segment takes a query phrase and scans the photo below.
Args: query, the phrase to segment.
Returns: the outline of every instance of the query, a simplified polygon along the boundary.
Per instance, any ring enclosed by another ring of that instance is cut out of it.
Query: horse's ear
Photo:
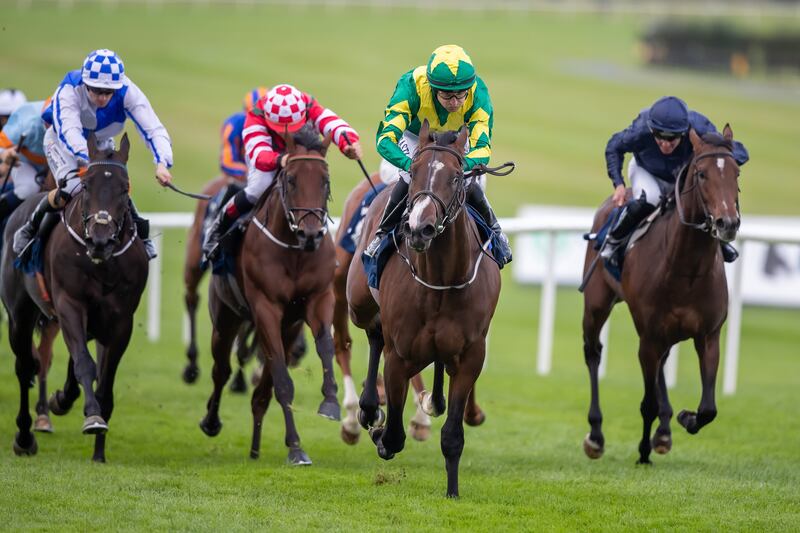
[[[689,138],[695,150],[703,144],[702,140],[696,132],[694,128],[691,128],[689,132]]]
[[[126,131],[121,139],[120,146],[118,151],[118,155],[120,159],[123,163],[127,163],[129,155],[130,142]]]
[[[460,128],[456,141],[456,149],[462,151],[465,155],[469,148],[467,142],[469,130],[466,124]]]
[[[283,136],[284,140],[286,144],[287,152],[292,154],[295,150],[295,144],[293,134],[288,132],[288,127],[284,129]]]
[[[96,158],[98,152],[97,147],[97,141],[95,133],[91,132],[87,139],[87,146],[89,158],[90,161],[94,161]]]
[[[733,138],[733,134],[732,129],[729,124],[730,123],[726,123],[725,127],[723,129],[723,136],[726,140],[730,142]]]
[[[332,133],[328,132],[324,137],[323,143],[320,152],[324,157],[331,143],[332,139]]]
[[[420,129],[419,136],[419,146],[421,147],[427,145],[430,141],[430,126],[428,120],[424,119]]]

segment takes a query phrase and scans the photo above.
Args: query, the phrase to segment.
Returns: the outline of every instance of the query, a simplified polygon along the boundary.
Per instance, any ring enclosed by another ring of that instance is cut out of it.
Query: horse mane
[[[733,146],[732,141],[728,140],[719,133],[717,132],[708,132],[701,136],[703,141],[714,146],[719,147],[725,148],[731,151],[733,150]]]
[[[319,132],[314,124],[308,121],[302,128],[293,134],[294,143],[304,146],[309,151],[314,151],[321,152],[323,148],[323,141],[319,134]]]

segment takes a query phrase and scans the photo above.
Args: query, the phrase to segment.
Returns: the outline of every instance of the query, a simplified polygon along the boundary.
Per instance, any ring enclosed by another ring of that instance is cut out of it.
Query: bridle
[[[302,154],[288,157],[285,167],[279,173],[276,179],[276,189],[278,189],[279,198],[284,211],[285,219],[290,230],[294,233],[298,230],[301,222],[308,216],[313,216],[319,221],[323,228],[323,234],[327,234],[328,228],[327,222],[330,218],[327,209],[327,201],[330,197],[330,178],[326,178],[324,185],[327,189],[325,208],[311,207],[290,207],[286,198],[287,180],[288,174],[287,170],[291,162],[307,160],[322,162],[327,172],[328,164],[324,156],[311,154]],[[298,244],[285,243],[269,231],[266,222],[262,223],[254,217],[253,222],[270,240],[284,248],[299,249],[303,248]],[[296,212],[300,214],[298,218]]]
[[[408,199],[407,211],[410,213],[416,201],[423,197],[431,198],[436,208],[435,236],[441,235],[447,225],[451,224],[457,217],[464,205],[466,198],[466,176],[462,170],[464,157],[461,153],[450,147],[432,144],[420,149],[415,156],[414,161],[418,160],[422,153],[427,151],[448,153],[456,157],[459,164],[459,170],[455,178],[457,182],[456,190],[447,205],[432,189],[426,189],[419,191],[412,197]],[[438,160],[435,153],[432,160],[428,165],[429,175],[432,170],[431,163]]]
[[[674,193],[677,211],[679,216],[680,223],[688,227],[712,234],[716,238],[713,233],[714,226],[713,221],[713,217],[708,211],[706,202],[701,190],[698,185],[700,170],[697,166],[698,162],[704,159],[715,157],[728,157],[735,160],[731,151],[716,151],[698,155],[693,158],[689,164],[688,168],[692,171],[693,185],[686,190],[681,191],[681,184],[684,174],[688,175],[689,172],[680,172],[676,181]],[[702,223],[690,222],[686,220],[680,196],[696,190],[704,214]]]
[[[67,216],[62,211],[62,218],[69,233],[75,240],[85,247],[88,255],[89,251],[88,241],[90,240],[89,225],[92,221],[96,224],[104,225],[113,224],[114,226],[112,235],[110,239],[115,245],[120,242],[120,234],[124,226],[124,221],[130,209],[127,205],[121,219],[117,220],[106,210],[99,210],[93,213],[88,213],[86,196],[81,197],[82,238],[69,224]],[[104,166],[113,166],[122,169],[127,177],[127,166],[117,161],[111,160],[91,161],[87,167],[87,171],[95,167]],[[112,253],[112,257],[120,256],[128,250],[138,235],[135,224],[132,224],[133,232],[130,240],[119,250]],[[88,191],[82,180],[82,195],[86,195]],[[111,173],[106,171],[106,177],[111,177]]]

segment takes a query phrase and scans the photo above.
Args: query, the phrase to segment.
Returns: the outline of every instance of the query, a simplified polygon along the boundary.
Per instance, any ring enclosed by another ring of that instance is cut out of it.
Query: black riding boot
[[[404,210],[401,204],[404,201],[408,194],[409,185],[403,179],[399,179],[395,185],[391,193],[390,198],[385,207],[373,241],[369,244],[364,253],[368,256],[372,257],[377,251],[379,245],[384,236],[400,223]]]
[[[31,214],[29,220],[15,232],[13,242],[13,250],[17,256],[24,260],[28,258],[30,246],[36,236],[43,240],[47,237],[58,222],[59,218],[57,214],[59,209],[52,207],[49,202],[48,195],[45,195]]]
[[[214,222],[207,232],[205,238],[203,246],[203,252],[208,261],[212,261],[218,255],[220,240],[229,230],[242,214],[249,212],[253,206],[247,198],[243,189],[238,192],[223,206]]]
[[[467,203],[476,209],[480,215],[491,228],[499,243],[500,253],[504,260],[504,265],[512,261],[512,253],[507,236],[503,233],[498,221],[482,189],[477,183],[473,183],[468,192]]]
[[[724,242],[720,241],[720,245],[723,259],[725,263],[732,263],[738,258],[739,254],[735,247],[729,243]]]
[[[615,225],[610,231],[604,247],[601,251],[601,257],[613,260],[614,253],[620,245],[639,224],[641,221],[655,210],[655,206],[650,205],[642,198],[629,201],[618,218]]]
[[[140,216],[132,199],[129,197],[129,205],[130,211],[133,221],[136,226],[138,236],[142,239],[148,259],[153,259],[158,256],[156,249],[151,239],[149,238],[150,228],[149,220],[145,219]]]

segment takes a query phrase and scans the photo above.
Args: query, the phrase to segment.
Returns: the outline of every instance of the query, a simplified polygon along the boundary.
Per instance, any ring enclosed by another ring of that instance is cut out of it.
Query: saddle
[[[370,206],[379,193],[387,187],[387,183],[379,182],[374,189],[369,190],[354,213],[343,236],[338,244],[350,254],[354,254],[362,231],[364,218]]]

